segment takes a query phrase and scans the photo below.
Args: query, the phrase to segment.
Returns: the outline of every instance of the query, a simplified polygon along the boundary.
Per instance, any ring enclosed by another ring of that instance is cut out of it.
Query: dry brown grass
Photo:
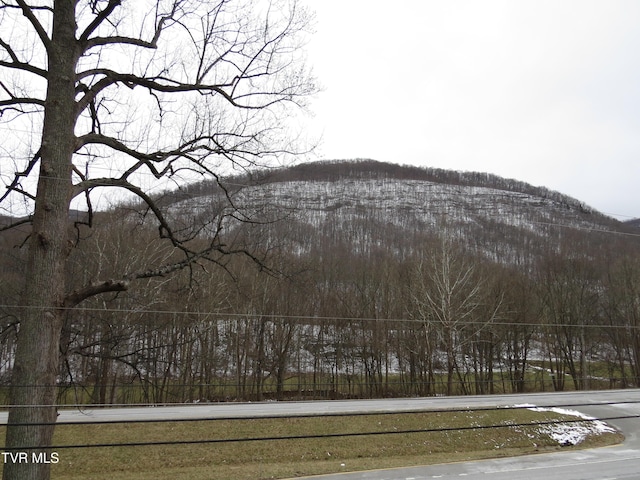
[[[401,432],[406,430],[447,428],[447,431],[341,437],[200,444],[58,449],[60,462],[52,466],[53,478],[63,480],[156,480],[180,478],[186,480],[232,480],[286,478],[326,473],[427,464],[524,454],[561,448],[548,436],[540,434],[535,426],[519,427],[481,428],[468,430],[451,430],[471,426],[521,424],[567,418],[559,414],[519,409],[515,410],[421,413],[361,416],[157,423],[117,425],[58,426],[54,440],[56,445],[208,440],[333,434],[363,432]],[[618,434],[605,434],[588,438],[581,446],[602,446],[619,442],[622,437]]]

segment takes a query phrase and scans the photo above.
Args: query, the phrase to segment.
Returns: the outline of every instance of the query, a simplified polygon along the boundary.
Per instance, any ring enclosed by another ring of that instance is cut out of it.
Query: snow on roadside
[[[516,405],[512,408],[526,408],[532,411],[543,412],[550,412],[577,417],[586,420],[582,422],[560,423],[540,426],[538,431],[542,434],[546,434],[561,446],[578,445],[590,435],[598,435],[606,433],[614,433],[617,431],[605,423],[592,417],[575,410],[566,409],[554,407],[539,407],[529,404],[523,404],[521,405]]]

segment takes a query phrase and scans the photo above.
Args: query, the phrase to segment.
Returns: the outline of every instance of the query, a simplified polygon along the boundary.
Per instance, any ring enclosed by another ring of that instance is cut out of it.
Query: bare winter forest
[[[512,392],[637,386],[640,375],[640,249],[638,231],[559,193],[490,175],[414,168],[368,161],[353,161],[306,164],[221,182],[224,188],[203,182],[155,197],[167,217],[177,220],[192,242],[205,242],[212,232],[236,255],[221,255],[217,263],[196,263],[176,274],[150,277],[131,286],[128,292],[96,296],[66,311],[61,351],[58,402],[76,404],[111,404],[315,398],[343,398]],[[67,271],[69,285],[89,285],[93,279],[142,270],[146,264],[170,263],[176,249],[157,237],[158,226],[139,204],[130,203],[99,213],[101,226],[90,229],[71,217],[68,225],[78,240]],[[6,402],[15,346],[17,292],[24,267],[24,246],[29,230],[11,229],[0,234],[1,268],[0,401]]]

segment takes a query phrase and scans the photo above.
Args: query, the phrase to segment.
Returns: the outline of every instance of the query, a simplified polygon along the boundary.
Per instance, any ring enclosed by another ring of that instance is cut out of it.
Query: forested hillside
[[[202,183],[158,195],[157,202],[193,239],[204,244],[214,231],[234,255],[195,265],[174,275],[149,279],[125,293],[98,296],[67,312],[61,356],[60,401],[74,403],[180,402],[280,398],[395,396],[623,387],[637,385],[640,372],[640,248],[637,230],[599,213],[575,199],[542,188],[492,175],[410,167],[364,160],[314,163],[229,178],[217,185]],[[70,285],[81,285],[114,272],[141,270],[153,258],[169,261],[176,255],[173,245],[160,239],[147,211],[134,204],[126,204],[100,213],[105,227],[91,229],[71,220],[69,226],[80,240],[68,273]],[[14,315],[21,302],[14,288],[23,270],[22,246],[29,231],[26,225],[0,234],[2,327],[0,350],[2,385],[8,385],[17,328]],[[133,233],[146,235],[147,241],[132,243]]]

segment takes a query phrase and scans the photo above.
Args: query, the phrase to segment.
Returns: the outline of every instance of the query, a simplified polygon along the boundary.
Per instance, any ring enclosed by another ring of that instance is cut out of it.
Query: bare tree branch
[[[132,89],[138,86],[144,87],[157,92],[171,93],[197,92],[203,95],[215,93],[220,95],[234,107],[252,110],[262,110],[285,99],[275,97],[284,92],[256,91],[235,97],[224,89],[230,86],[233,90],[239,81],[250,77],[236,76],[230,83],[214,84],[186,83],[162,76],[150,77],[142,77],[132,74],[119,73],[109,69],[92,69],[80,73],[77,78],[81,79],[93,75],[103,75],[104,77],[86,92],[89,96],[78,103],[79,107],[84,106],[101,91],[113,84],[120,83]],[[247,98],[250,97],[271,97],[272,99],[261,104],[257,105],[242,104],[237,101],[238,98]]]
[[[74,189],[74,196],[82,192],[98,187],[118,187],[131,192],[141,199],[153,212],[159,223],[160,238],[169,238],[175,247],[181,248],[181,241],[174,236],[173,230],[168,221],[158,206],[148,194],[139,187],[130,183],[124,178],[117,179],[111,178],[99,178],[97,179],[87,180],[76,185]]]
[[[6,199],[12,191],[18,191],[19,189],[20,179],[23,177],[28,177],[31,172],[37,164],[40,159],[40,149],[35,155],[33,155],[28,164],[24,170],[16,173],[12,182],[8,187],[7,185],[7,190],[0,198],[0,202]],[[31,194],[27,194],[27,192],[19,191],[23,194],[28,196],[32,199],[36,198]]]
[[[89,37],[109,16],[116,8],[121,5],[121,0],[109,0],[108,4],[103,10],[99,12],[91,23],[87,26],[78,39],[81,44],[84,45],[86,50],[86,44]]]
[[[19,98],[15,97],[8,100],[0,100],[0,107],[4,107],[20,105],[35,105],[43,107],[45,103],[44,100],[33,98]],[[0,112],[0,116],[3,114]]]
[[[47,33],[42,25],[33,13],[34,7],[30,6],[23,0],[16,0],[16,2],[20,7],[22,9],[23,15],[27,18],[34,28],[40,39],[45,48],[49,51],[51,44],[51,40]]]
[[[63,302],[63,308],[71,308],[76,306],[87,298],[97,295],[113,292],[123,292],[128,290],[130,282],[127,280],[113,281],[115,280],[108,280],[106,281],[93,283],[67,294]]]
[[[180,2],[176,1],[173,6],[171,13],[160,18],[156,26],[153,38],[149,42],[141,39],[123,36],[98,37],[88,38],[91,34],[113,11],[115,8],[121,4],[121,0],[110,0],[106,8],[98,14],[92,23],[88,26],[80,37],[80,41],[85,52],[93,48],[98,47],[115,44],[124,45],[130,45],[153,49],[157,49],[157,43],[160,37],[166,22],[172,19]]]
[[[12,62],[8,62],[4,60],[0,60],[0,67],[5,67],[9,68],[22,70],[31,73],[33,73],[43,78],[47,78],[47,71],[26,62],[22,62],[12,48],[10,44],[0,38],[0,46],[4,48],[12,59]]]

